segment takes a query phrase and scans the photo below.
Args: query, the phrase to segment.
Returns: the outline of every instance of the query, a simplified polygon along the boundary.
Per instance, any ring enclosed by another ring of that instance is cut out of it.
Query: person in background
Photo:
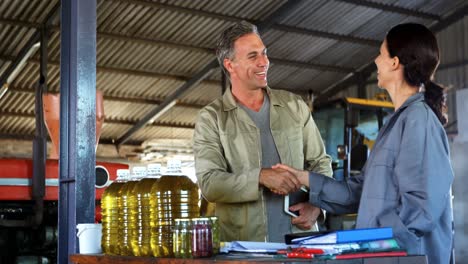
[[[267,76],[269,65],[267,50],[260,37],[255,25],[243,21],[228,28],[221,34],[217,47],[217,56],[220,64],[230,79],[231,88],[226,90],[223,96],[201,110],[196,121],[193,144],[197,179],[202,193],[205,198],[216,205],[216,214],[219,218],[221,241],[246,240],[257,241],[284,242],[284,235],[299,230],[316,230],[315,223],[322,211],[306,202],[295,206],[299,211],[299,217],[293,219],[283,211],[283,195],[297,191],[301,186],[296,176],[286,171],[272,170],[271,166],[280,162],[296,167],[309,169],[322,174],[331,175],[331,160],[326,154],[322,140],[306,104],[300,97],[289,92],[270,89],[267,85]]]
[[[410,23],[397,25],[389,31],[380,48],[380,53],[376,58],[378,85],[388,92],[395,107],[395,112],[380,131],[366,164],[359,176],[349,178],[341,183],[319,174],[295,169],[285,165],[278,165],[273,167],[287,170],[298,176],[302,184],[310,187],[310,199],[313,204],[334,213],[349,213],[358,212],[356,228],[392,227],[394,235],[400,246],[407,250],[408,254],[427,255],[430,263],[449,263],[453,240],[452,225],[451,187],[454,177],[450,161],[448,140],[443,126],[446,122],[444,89],[432,81],[434,74],[439,63],[439,50],[435,36],[423,25]]]

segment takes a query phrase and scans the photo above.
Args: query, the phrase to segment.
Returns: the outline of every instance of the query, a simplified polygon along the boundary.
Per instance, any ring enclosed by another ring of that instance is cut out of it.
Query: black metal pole
[[[32,196],[35,202],[35,212],[33,220],[33,225],[37,225],[41,224],[43,215],[43,200],[45,193],[46,164],[47,150],[47,134],[44,121],[43,104],[42,96],[44,92],[47,92],[47,62],[48,56],[47,52],[48,40],[48,36],[46,26],[41,31],[40,64],[40,76],[38,84],[36,88],[35,97],[35,117],[36,121],[35,126],[35,137],[33,141],[33,166],[32,189]]]
[[[94,223],[95,191],[94,187],[95,179],[95,166],[96,78],[96,0],[61,0],[61,45],[60,116],[60,156],[59,165],[60,175],[59,223],[58,263],[68,263],[69,255],[77,252],[76,223]]]

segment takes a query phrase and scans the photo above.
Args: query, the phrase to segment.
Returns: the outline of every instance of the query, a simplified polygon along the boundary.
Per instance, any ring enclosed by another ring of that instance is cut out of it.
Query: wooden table
[[[103,255],[83,255],[77,254],[70,256],[70,262],[77,264],[156,264],[204,264],[208,263],[233,264],[271,263],[299,263],[328,264],[427,264],[426,256],[389,257],[377,258],[371,258],[347,260],[319,260],[297,259],[279,259],[271,258],[231,259],[221,255],[213,258],[187,259],[164,258],[142,257],[113,256]]]

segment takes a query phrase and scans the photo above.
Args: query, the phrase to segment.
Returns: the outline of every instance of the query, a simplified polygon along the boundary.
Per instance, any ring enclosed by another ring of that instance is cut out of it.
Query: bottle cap
[[[116,180],[128,180],[130,175],[130,171],[127,169],[118,169],[117,172],[117,176]]]
[[[167,166],[165,175],[182,175],[181,162],[180,160],[175,159],[171,159],[167,161]]]
[[[145,177],[146,177],[146,175],[147,171],[145,166],[136,166],[132,168],[132,174],[131,179],[141,179]]]
[[[157,163],[152,163],[154,164],[148,164],[147,167],[147,176],[152,177],[160,177],[161,175],[161,164]]]

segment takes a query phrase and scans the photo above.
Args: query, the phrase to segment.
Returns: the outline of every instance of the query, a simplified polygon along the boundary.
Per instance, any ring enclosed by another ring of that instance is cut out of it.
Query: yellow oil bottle
[[[101,246],[104,254],[115,255],[119,255],[120,253],[118,241],[119,237],[119,210],[118,206],[120,197],[118,193],[121,188],[126,182],[130,174],[129,170],[125,169],[118,169],[117,172],[117,179],[107,187],[103,194],[101,198],[102,224],[102,233]]]
[[[146,171],[146,167],[133,167],[131,175],[129,180],[123,185],[119,191],[119,197],[120,195],[119,204],[119,247],[120,255],[128,256],[132,256],[133,254],[131,247],[130,239],[130,235],[132,231],[131,222],[132,222],[131,218],[135,216],[136,212],[134,211],[139,209],[137,206],[135,210],[134,203],[136,202],[132,198],[132,193],[135,186],[141,178],[145,175]]]
[[[133,190],[132,199],[136,201],[138,208],[134,217],[131,218],[131,223],[132,231],[130,236],[131,248],[134,256],[152,256],[152,253],[150,241],[151,232],[150,223],[150,197],[152,185],[157,182],[161,175],[161,164],[148,164],[146,172],[146,177],[140,180],[135,186]]]
[[[173,242],[172,231],[175,218],[191,218],[199,216],[199,192],[198,187],[191,179],[186,176],[182,175],[181,170],[180,161],[169,161],[166,173],[156,182],[152,185],[150,199],[151,248],[154,257],[173,257]]]

